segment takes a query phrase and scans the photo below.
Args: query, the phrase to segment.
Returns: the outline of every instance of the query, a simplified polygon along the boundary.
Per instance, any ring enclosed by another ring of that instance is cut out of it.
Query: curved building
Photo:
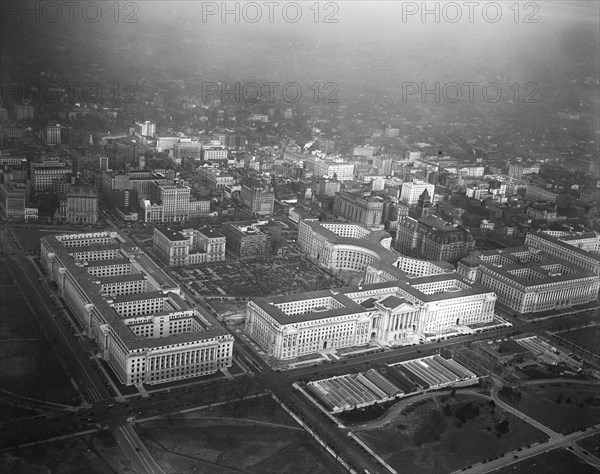
[[[399,255],[390,249],[391,239],[390,235],[384,231],[373,231],[359,224],[336,222],[323,222],[303,220],[299,223],[298,244],[304,252],[321,266],[330,270],[347,270],[361,272],[365,270],[370,263],[380,262],[392,264]]]

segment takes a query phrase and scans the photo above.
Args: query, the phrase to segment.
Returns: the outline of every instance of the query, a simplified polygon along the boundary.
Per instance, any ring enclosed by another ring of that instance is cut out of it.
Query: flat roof
[[[95,279],[100,285],[106,284],[135,281],[145,280],[144,274],[140,273],[132,273],[134,274],[118,275],[114,276],[102,277]]]
[[[116,243],[109,243],[105,244],[99,243],[93,243],[88,246],[81,246],[67,247],[70,254],[86,252],[90,252],[108,250],[116,250],[120,249],[120,245]]]
[[[208,238],[224,238],[225,236],[221,233],[209,227],[205,227],[203,228],[199,228],[198,231]]]
[[[487,251],[482,254],[483,257],[497,255],[503,257],[509,261],[509,263],[497,264],[479,259],[480,265],[495,273],[503,276],[513,283],[529,288],[551,283],[562,282],[598,276],[593,273],[568,262],[558,257],[552,256],[543,251],[526,247],[515,247],[504,249]],[[511,272],[526,270],[537,273],[540,277],[530,279],[517,275]],[[514,254],[529,252],[537,257],[534,261],[524,261],[518,256]],[[559,272],[542,268],[544,266],[556,265],[560,265],[569,271],[567,273]]]
[[[457,273],[449,274],[442,274],[411,278],[410,281],[397,281],[366,285],[359,287],[323,290],[266,298],[259,298],[252,301],[282,325],[329,318],[350,314],[366,313],[372,311],[375,301],[386,301],[385,306],[398,303],[395,307],[405,303],[410,304],[443,301],[475,295],[494,294],[490,290],[477,283],[469,283]],[[335,299],[342,307],[338,309],[323,311],[309,311],[303,314],[287,314],[277,306],[278,304],[302,301],[307,301],[327,297]],[[428,295],[414,286],[441,281],[457,281],[467,288],[449,292],[444,292]],[[388,289],[388,294],[381,294],[378,298],[369,296],[369,292],[381,289]],[[365,299],[364,304],[357,303],[363,296]],[[414,298],[414,302],[406,297],[406,293]]]
[[[160,298],[165,299],[169,298],[164,293],[157,291],[152,291],[154,292],[149,292],[133,294],[118,295],[111,298],[113,304],[130,302],[135,301],[140,301],[154,299],[158,299]]]
[[[182,241],[187,241],[188,238],[181,234],[180,230],[173,228],[161,226],[159,227],[155,227],[156,230],[173,242]]]
[[[115,258],[99,260],[92,261],[88,261],[86,267],[99,267],[116,265],[129,264],[131,263],[129,259],[121,257],[122,258]]]
[[[148,338],[135,335],[112,306],[102,297],[99,286],[91,281],[95,278],[90,276],[85,267],[78,266],[67,250],[53,234],[41,238],[57,256],[62,264],[84,292],[85,296],[96,308],[100,312],[115,334],[126,346],[128,350],[134,350],[159,348],[182,343],[200,341],[230,334],[216,323],[200,332],[181,333],[159,338]],[[193,310],[193,308],[174,293],[168,292],[168,298],[181,310]]]

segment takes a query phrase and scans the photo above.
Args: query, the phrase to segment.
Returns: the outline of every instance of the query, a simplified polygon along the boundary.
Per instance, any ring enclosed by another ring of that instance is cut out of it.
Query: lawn
[[[9,260],[0,265],[0,306],[2,310],[0,317],[0,385],[4,389],[28,397],[76,405],[79,403],[79,397],[51,346],[56,343],[57,331],[50,323],[45,327],[40,326],[33,312],[41,312],[41,308],[35,306],[37,300],[26,297],[12,275],[21,275],[13,261]]]
[[[311,474],[342,473],[343,469],[315,443],[309,435],[298,425],[268,396],[256,399],[195,412],[162,420],[151,421],[136,425],[136,430],[164,472],[229,473],[234,471],[260,474],[267,473]]]
[[[558,384],[533,386],[528,391],[522,392],[520,402],[504,400],[514,406],[519,410],[547,426],[553,430],[562,433],[567,433],[600,422],[600,398],[597,389],[589,385],[578,385],[574,383],[572,385]]]
[[[600,458],[600,433],[578,440],[577,444],[590,453]]]
[[[46,443],[42,443],[33,447],[17,449],[0,453],[0,472],[15,474],[44,474],[49,472],[65,474],[113,474],[117,472],[124,474],[131,474],[135,472],[129,468],[125,457],[112,436],[107,430],[94,435],[89,435]]]
[[[356,432],[358,436],[369,445],[394,468],[401,472],[421,473],[432,472],[438,473],[454,471],[478,462],[519,448],[526,444],[547,439],[545,435],[527,423],[502,410],[483,398],[460,394],[455,397],[441,396],[434,396],[416,408],[409,407],[383,427]]]
[[[600,326],[595,325],[588,328],[581,328],[565,332],[559,334],[559,336],[595,354],[600,355]]]
[[[0,403],[0,422],[4,423],[13,420],[17,420],[21,418],[32,417],[38,415],[38,411],[21,408],[14,405],[4,403]]]
[[[569,451],[561,448],[559,448],[527,459],[496,470],[493,474],[528,474],[532,473],[555,474],[577,473],[578,474],[597,474],[598,472],[595,468]]]

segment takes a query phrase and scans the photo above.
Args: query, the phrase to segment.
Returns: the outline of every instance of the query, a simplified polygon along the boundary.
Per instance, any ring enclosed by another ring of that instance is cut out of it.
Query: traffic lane
[[[144,458],[140,457],[140,453],[135,449],[137,446],[132,445],[131,440],[127,436],[123,426],[120,426],[110,430],[116,440],[119,447],[130,462],[132,467],[136,473],[153,473],[148,463]]]
[[[363,453],[353,442],[347,435],[347,433],[339,429],[331,420],[318,410],[301,394],[290,387],[286,392],[287,396],[294,402],[293,406],[301,409],[301,418],[316,431],[318,435],[330,445],[345,461],[354,466],[361,466],[362,469],[366,469],[370,472],[379,472],[381,468],[375,459],[371,457],[368,453]],[[285,403],[285,397],[282,398]]]
[[[342,360],[320,364],[315,367],[311,366],[288,370],[281,372],[288,377],[296,377],[327,371],[338,370],[345,370],[366,364],[370,362],[381,362],[381,363],[401,361],[413,358],[423,357],[435,354],[439,349],[448,348],[470,342],[475,342],[492,338],[505,337],[509,337],[503,332],[490,331],[473,337],[464,337],[451,339],[437,343],[429,343],[412,346],[403,347],[381,352],[364,355]]]

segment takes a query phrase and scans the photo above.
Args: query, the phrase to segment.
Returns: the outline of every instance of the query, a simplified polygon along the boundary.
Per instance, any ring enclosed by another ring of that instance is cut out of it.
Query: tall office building
[[[55,161],[50,161],[37,162],[32,162],[30,170],[31,176],[31,184],[34,190],[50,189],[53,185],[53,181],[56,179],[63,181],[65,180],[66,175],[71,174],[73,170],[71,166],[63,162]]]
[[[135,133],[140,137],[144,136],[147,137],[153,137],[156,132],[156,124],[152,122],[148,121],[142,122],[135,122]]]
[[[45,140],[46,144],[51,145],[62,144],[62,135],[61,128],[60,124],[50,124],[46,126],[45,133]]]
[[[24,104],[22,105],[15,105],[15,116],[17,120],[32,120],[35,115],[35,105]]]
[[[112,153],[109,159],[109,164],[110,168],[118,170],[125,170],[130,168],[133,166],[137,167],[138,163],[138,147],[136,141],[129,139],[119,139],[114,141]]]
[[[436,261],[445,261],[454,263],[467,256],[474,248],[475,242],[468,230],[445,221],[433,215],[429,215],[418,220],[410,217],[403,222],[398,224],[396,239],[396,249],[403,254]]]
[[[377,196],[369,196],[365,197],[345,191],[342,191],[335,194],[333,211],[335,215],[353,222],[362,224],[370,228],[377,227],[381,225],[383,209],[383,200]]]
[[[155,190],[157,198],[156,200],[162,204],[163,208],[163,221],[181,221],[189,219],[189,213],[191,190],[189,186],[178,184],[168,184],[155,184]]]
[[[418,203],[419,198],[426,189],[430,197],[434,196],[435,185],[419,180],[414,180],[411,182],[407,182],[402,184],[402,188],[400,196],[400,201],[404,203],[410,205],[414,205]]]
[[[73,185],[61,201],[61,215],[70,223],[96,224],[98,220],[98,194],[95,188],[85,186]]]
[[[261,186],[243,184],[241,191],[241,198],[244,204],[249,208],[252,213],[263,215],[273,214],[275,193],[271,190],[269,185]]]
[[[270,254],[270,250],[271,236],[261,231],[258,227],[257,223],[248,222],[227,223],[221,228],[222,233],[226,238],[226,246],[227,250],[235,255],[241,260],[248,260],[264,258]]]
[[[25,211],[27,203],[27,185],[20,183],[16,183],[7,182],[0,184],[0,205],[6,217],[13,218],[23,218],[25,215]]]

